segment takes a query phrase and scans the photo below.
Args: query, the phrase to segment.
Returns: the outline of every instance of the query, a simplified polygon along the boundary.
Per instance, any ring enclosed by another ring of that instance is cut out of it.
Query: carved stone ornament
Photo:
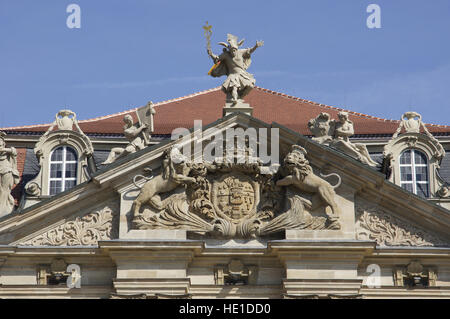
[[[331,120],[329,113],[321,112],[315,119],[311,119],[308,123],[308,127],[315,136],[311,139],[321,144],[329,146],[342,152],[365,164],[374,167],[378,165],[375,161],[372,160],[365,145],[361,143],[352,143],[349,139],[354,133],[353,122],[349,120],[347,112],[339,112],[338,115],[339,121]]]
[[[402,116],[399,126],[389,142],[385,147],[384,152],[385,157],[389,157],[389,154],[392,154],[392,148],[401,141],[410,147],[414,147],[419,143],[417,142],[427,143],[433,157],[440,161],[445,154],[445,151],[439,142],[428,130],[421,120],[421,115],[415,112],[405,112]],[[401,133],[403,129],[405,133]],[[423,133],[420,132],[422,128]]]
[[[102,164],[105,165],[110,164],[123,157],[129,154],[135,153],[135,152],[144,148],[149,145],[151,136],[150,133],[153,132],[153,117],[156,112],[151,101],[143,108],[139,109],[136,113],[140,122],[137,126],[133,122],[133,117],[129,114],[125,115],[123,120],[125,124],[124,129],[124,135],[129,142],[126,148],[116,147],[111,150],[109,156]]]
[[[81,217],[77,217],[73,220],[67,222],[36,237],[20,243],[20,245],[29,246],[76,246],[80,245],[87,246],[92,246],[97,245],[98,241],[117,238],[117,227],[114,227],[113,222],[114,216],[116,215],[117,209],[114,205],[110,205],[98,210],[87,214]]]
[[[425,231],[414,225],[406,222],[385,212],[382,208],[360,201],[356,202],[356,211],[357,215],[356,224],[356,231],[357,239],[362,240],[374,240],[380,246],[416,246],[420,247],[443,246],[448,246],[447,242],[441,240],[435,236],[427,233]]]
[[[335,201],[334,187],[320,177],[314,174],[311,167],[305,157],[306,151],[299,146],[294,145],[291,152],[286,156],[283,165],[284,174],[268,170],[260,161],[248,156],[241,162],[235,157],[228,162],[228,157],[218,158],[212,163],[192,163],[183,155],[176,146],[166,151],[163,157],[161,174],[149,178],[139,175],[134,178],[135,186],[137,178],[144,178],[148,181],[141,187],[140,193],[133,203],[133,227],[137,229],[182,229],[208,236],[230,238],[253,238],[280,232],[286,229],[339,229],[339,209]],[[314,216],[311,211],[323,206],[325,213],[321,216]],[[313,196],[311,201],[304,197],[305,189]]]
[[[78,165],[77,170],[79,173],[77,179],[77,184],[86,181],[89,177],[84,169],[88,167],[88,160],[93,155],[94,151],[92,144],[89,138],[84,134],[79,125],[75,113],[69,110],[61,110],[55,116],[55,120],[46,132],[40,137],[39,141],[35,144],[34,152],[39,162],[41,168],[39,174],[25,185],[25,191],[27,195],[34,197],[42,195],[49,195],[48,183],[49,177],[49,158],[52,151],[61,146],[68,146],[72,148],[76,151],[78,158]]]
[[[20,175],[17,169],[17,150],[13,147],[7,148],[5,138],[6,134],[0,131],[0,217],[10,214],[14,209],[15,202],[13,197],[11,194],[12,187],[19,182]]]
[[[437,195],[442,198],[446,198],[450,197],[450,186],[447,184],[445,184],[441,186],[437,192]]]
[[[418,261],[412,261],[405,267],[396,267],[394,270],[394,280],[395,286],[399,286],[401,287],[406,286],[411,287],[432,287],[436,286],[437,276],[435,267],[425,267]]]
[[[245,265],[238,259],[232,259],[228,265],[216,265],[214,268],[215,285],[255,285],[257,280],[257,275],[258,267],[254,265]]]

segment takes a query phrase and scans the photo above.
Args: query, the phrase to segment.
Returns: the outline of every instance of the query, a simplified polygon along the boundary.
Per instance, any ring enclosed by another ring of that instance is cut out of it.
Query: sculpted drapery
[[[14,199],[11,194],[12,187],[19,182],[19,173],[17,169],[17,152],[14,147],[6,148],[5,135],[7,135],[0,131],[0,216],[6,215],[12,212],[14,208]]]

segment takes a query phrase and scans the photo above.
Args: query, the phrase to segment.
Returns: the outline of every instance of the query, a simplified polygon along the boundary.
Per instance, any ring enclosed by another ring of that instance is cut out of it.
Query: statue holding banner
[[[138,109],[136,113],[140,124],[135,125],[133,122],[133,117],[129,114],[125,115],[123,120],[125,124],[124,129],[124,134],[129,143],[125,148],[116,147],[112,149],[107,159],[101,164],[105,165],[113,163],[118,159],[142,149],[149,145],[151,137],[150,133],[154,131],[153,116],[156,112],[151,101],[144,107]]]

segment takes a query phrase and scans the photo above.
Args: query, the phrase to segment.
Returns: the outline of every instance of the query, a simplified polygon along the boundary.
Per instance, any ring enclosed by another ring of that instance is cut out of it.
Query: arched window
[[[429,197],[429,183],[428,164],[428,160],[425,154],[415,149],[409,149],[401,153],[399,162],[400,172],[400,181],[401,187],[420,196],[425,197]]]
[[[50,195],[54,195],[69,189],[75,186],[77,181],[77,176],[78,158],[77,154],[75,150],[67,146],[55,148],[51,153],[50,158],[49,193]]]

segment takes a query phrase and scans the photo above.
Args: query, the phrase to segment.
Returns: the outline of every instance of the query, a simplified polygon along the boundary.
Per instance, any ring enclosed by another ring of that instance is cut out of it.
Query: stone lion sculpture
[[[340,227],[338,221],[337,221],[340,215],[340,210],[335,200],[336,194],[334,190],[336,188],[341,184],[341,179],[339,175],[335,173],[320,176],[326,178],[332,176],[336,176],[339,180],[337,184],[333,186],[328,182],[322,178],[314,174],[313,170],[305,156],[307,153],[305,149],[297,145],[293,145],[291,152],[287,154],[284,160],[283,165],[289,174],[282,179],[277,181],[277,186],[287,186],[292,185],[305,192],[314,194],[312,202],[312,209],[319,207],[325,203],[331,210],[331,215],[327,210],[327,214],[331,223],[335,225],[334,228],[338,229]]]
[[[136,217],[139,214],[141,206],[146,203],[147,203],[159,210],[164,208],[159,194],[168,192],[174,190],[182,184],[192,183],[197,180],[193,177],[186,176],[189,174],[190,168],[188,164],[188,160],[179,150],[177,146],[175,146],[170,150],[166,151],[162,165],[163,169],[162,174],[149,178],[139,175],[135,176],[134,181],[135,185],[139,188],[136,184],[136,178],[145,178],[147,181],[141,189],[141,191],[137,198],[133,201],[134,213]]]

